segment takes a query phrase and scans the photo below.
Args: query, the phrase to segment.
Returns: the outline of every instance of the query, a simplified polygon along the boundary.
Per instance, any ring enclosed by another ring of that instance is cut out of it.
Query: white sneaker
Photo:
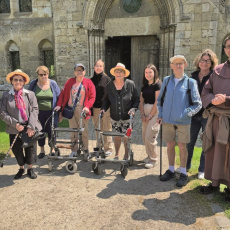
[[[199,172],[198,175],[198,179],[202,179],[200,180],[204,179],[204,172]]]
[[[108,151],[106,151],[105,154],[106,157],[110,156],[111,154],[112,156],[112,152]]]
[[[76,157],[77,156],[77,152],[73,152],[68,156],[71,157]]]
[[[149,158],[147,157],[141,161],[145,163],[145,164],[149,163]]]
[[[181,173],[181,171],[180,167],[176,169],[175,172],[179,174]]]
[[[149,169],[155,167],[157,163],[156,161],[154,162],[150,162],[146,164],[145,163],[145,168]]]

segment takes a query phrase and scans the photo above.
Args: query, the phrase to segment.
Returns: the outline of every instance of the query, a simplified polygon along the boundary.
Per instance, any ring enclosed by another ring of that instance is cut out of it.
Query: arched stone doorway
[[[152,62],[158,67],[161,77],[163,77],[170,73],[169,62],[169,58],[174,54],[175,42],[175,31],[176,27],[175,20],[175,6],[177,9],[177,14],[180,14],[179,2],[170,3],[166,0],[151,0],[141,1],[141,7],[133,14],[126,12],[122,5],[122,3],[126,1],[119,0],[96,0],[85,5],[86,10],[83,19],[83,27],[88,28],[89,60],[90,73],[92,76],[93,70],[93,65],[96,60],[100,58],[104,59],[106,63],[106,72],[109,73],[109,69],[115,65],[119,61],[123,62],[131,70],[132,78],[140,90],[141,85],[140,80],[143,75],[144,66],[151,62]],[[124,57],[125,52],[129,57]]]

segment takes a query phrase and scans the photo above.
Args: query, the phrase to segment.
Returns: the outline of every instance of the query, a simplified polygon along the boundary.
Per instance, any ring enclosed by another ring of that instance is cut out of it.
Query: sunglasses
[[[22,79],[13,79],[14,82],[24,82],[24,80]]]
[[[46,76],[48,74],[46,73],[44,74],[37,74],[41,77]]]

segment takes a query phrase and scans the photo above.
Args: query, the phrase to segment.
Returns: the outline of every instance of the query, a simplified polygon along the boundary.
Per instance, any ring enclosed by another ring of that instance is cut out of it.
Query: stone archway
[[[107,34],[106,21],[106,17],[112,6],[114,2],[118,2],[120,0],[95,0],[86,2],[84,7],[85,9],[82,22],[84,28],[87,28],[88,32],[89,58],[89,64],[91,75],[93,71],[93,63],[99,58],[105,59],[105,40],[108,39]],[[158,26],[159,32],[151,34],[157,36],[159,40],[160,44],[159,59],[159,67],[160,77],[165,76],[170,73],[169,62],[169,58],[174,54],[175,44],[176,18],[176,14],[182,17],[183,9],[181,6],[181,0],[174,1],[173,3],[166,0],[152,0],[159,14],[159,24]]]

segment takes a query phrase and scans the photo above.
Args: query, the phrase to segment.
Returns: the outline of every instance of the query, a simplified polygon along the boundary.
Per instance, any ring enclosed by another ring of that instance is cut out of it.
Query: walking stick
[[[13,146],[19,134],[20,133],[16,134],[16,135],[9,149],[6,154],[6,155],[3,161],[1,162],[0,167],[3,167],[4,164],[9,154],[9,153]]]
[[[160,124],[160,178],[162,175],[162,124]]]

